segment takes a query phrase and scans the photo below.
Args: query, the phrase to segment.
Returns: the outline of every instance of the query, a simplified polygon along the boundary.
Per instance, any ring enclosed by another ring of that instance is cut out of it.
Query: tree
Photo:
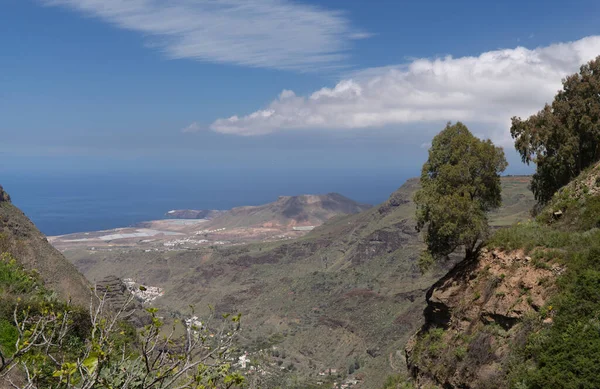
[[[459,122],[453,125],[449,124],[433,139],[428,160],[423,166],[420,180],[422,188],[417,192],[414,199],[417,206],[417,229],[424,232],[424,236],[427,247],[427,254],[433,259],[444,258],[461,247],[465,248],[466,259],[476,258],[488,234],[489,227],[486,213],[501,206],[501,186],[499,174],[504,171],[507,165],[502,148],[496,146],[489,140],[481,140],[471,134],[465,125]]]
[[[563,89],[557,93],[551,105],[546,105],[542,110],[525,120],[518,117],[512,117],[511,135],[515,140],[515,146],[525,164],[536,163],[536,170],[532,180],[531,188],[537,201],[541,204],[548,202],[554,193],[589,166],[600,160],[600,56],[581,67],[579,72],[570,76],[563,80]]]

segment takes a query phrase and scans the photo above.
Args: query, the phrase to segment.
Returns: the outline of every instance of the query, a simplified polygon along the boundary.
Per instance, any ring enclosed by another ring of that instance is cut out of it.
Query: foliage
[[[563,80],[563,89],[557,93],[551,105],[546,105],[542,110],[525,120],[518,117],[512,117],[511,135],[515,140],[515,146],[525,163],[535,163],[537,167],[531,184],[536,200],[543,204],[549,201],[555,192],[600,158],[600,100],[598,96],[600,92],[600,56],[581,67],[579,72],[570,76]]]
[[[126,320],[131,313],[132,296],[120,307],[108,307],[105,295],[96,295],[88,312],[57,301],[37,280],[36,276],[20,267],[12,256],[3,254],[0,261],[0,284],[3,295],[0,313],[0,382],[16,389],[56,388],[67,389],[133,388],[140,389],[181,388],[225,388],[240,387],[245,379],[235,371],[230,364],[233,340],[240,327],[240,316],[226,317],[229,324],[216,331],[207,323],[200,324],[194,320],[184,323],[175,324],[168,330],[154,308],[149,310],[150,323],[138,333]],[[13,310],[7,315],[9,306]]]
[[[28,293],[37,288],[42,288],[36,276],[28,272],[23,271],[21,267],[13,256],[7,253],[2,253],[0,256],[0,286],[4,293],[11,294],[21,294]]]
[[[413,353],[415,360],[420,360],[424,356],[437,357],[439,352],[446,347],[446,344],[443,342],[444,330],[443,328],[431,328],[426,331],[420,334],[419,333],[419,338]]]
[[[488,234],[488,224],[487,213],[501,206],[501,184],[499,175],[507,166],[503,150],[488,140],[483,141],[472,135],[465,125],[459,122],[453,125],[449,124],[433,139],[427,162],[423,166],[420,180],[422,187],[416,194],[414,198],[417,208],[418,229],[425,229],[425,240],[430,254],[437,259],[447,256],[462,246],[466,251],[467,257],[473,257]]]
[[[4,354],[8,354],[16,352],[14,346],[18,336],[18,332],[16,328],[9,321],[4,319],[0,319],[0,353]]]

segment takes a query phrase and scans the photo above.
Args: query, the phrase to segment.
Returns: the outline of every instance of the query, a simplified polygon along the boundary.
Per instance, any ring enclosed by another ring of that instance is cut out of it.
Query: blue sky
[[[529,115],[542,107],[560,86],[561,77],[577,70],[580,64],[600,54],[600,4],[596,1],[490,1],[365,1],[353,0],[307,1],[271,0],[3,0],[0,6],[0,158],[0,172],[18,169],[29,171],[59,170],[148,169],[163,167],[193,170],[194,166],[249,169],[298,167],[299,160],[306,169],[362,169],[397,168],[418,170],[425,156],[428,141],[449,120],[463,120],[477,135],[488,137],[505,146],[513,163],[509,172],[524,172],[511,150],[508,125],[511,115]]]

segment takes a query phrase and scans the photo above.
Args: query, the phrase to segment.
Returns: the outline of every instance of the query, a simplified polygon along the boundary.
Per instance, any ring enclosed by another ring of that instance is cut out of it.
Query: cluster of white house
[[[208,230],[204,230],[196,231],[195,234],[198,235],[208,234],[213,233],[220,232],[226,230],[226,228],[218,228],[220,229]]]
[[[153,286],[144,286],[137,284],[135,280],[131,278],[125,278],[123,281],[126,286],[131,293],[139,300],[144,304],[149,303],[153,301],[157,298],[164,295],[164,291],[162,288]]]
[[[163,246],[171,249],[179,246],[200,245],[204,245],[208,244],[215,245],[225,245],[231,243],[228,241],[211,241],[204,239],[197,240],[190,238],[181,238],[183,239],[178,239],[165,242]]]

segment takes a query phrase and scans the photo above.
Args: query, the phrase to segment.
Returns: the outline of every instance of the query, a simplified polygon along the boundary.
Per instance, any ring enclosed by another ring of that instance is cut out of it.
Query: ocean
[[[98,173],[2,173],[0,183],[11,196],[14,204],[23,210],[42,232],[49,236],[130,226],[143,221],[161,219],[167,211],[174,209],[229,209],[236,206],[265,204],[274,201],[281,195],[317,194],[337,192],[354,200],[374,205],[382,202],[411,175],[398,169],[348,170],[330,170],[326,169],[310,170],[279,170],[275,169],[255,170],[232,169],[214,170],[199,169],[194,171],[133,172],[104,174]]]

